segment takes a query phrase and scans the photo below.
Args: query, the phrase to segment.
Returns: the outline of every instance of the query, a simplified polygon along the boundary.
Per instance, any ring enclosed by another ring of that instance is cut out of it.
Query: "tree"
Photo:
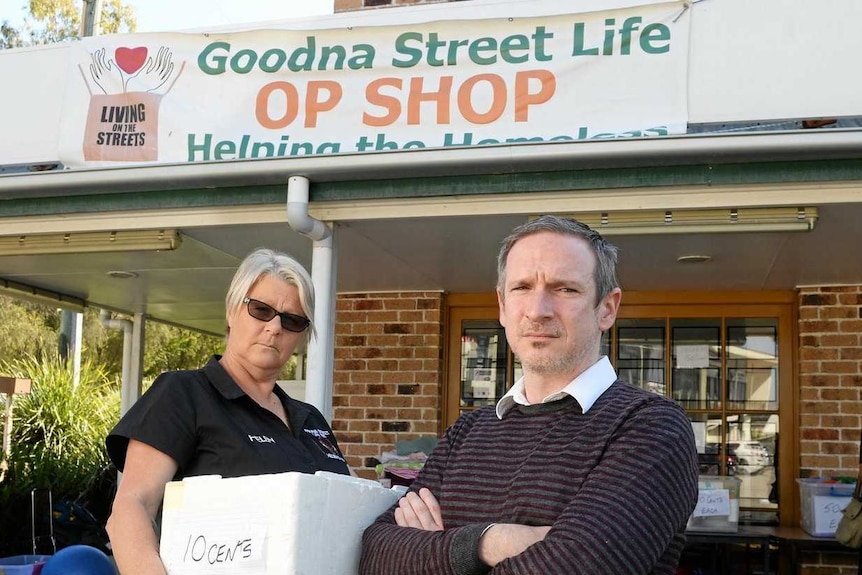
[[[7,48],[54,43],[77,39],[80,37],[81,19],[83,8],[83,0],[29,0],[23,26],[19,31],[6,20],[0,24],[0,48]],[[100,29],[103,34],[134,32],[137,26],[133,7],[125,4],[122,0],[103,0],[100,22]]]
[[[100,21],[101,34],[127,32],[135,32],[137,28],[136,16],[134,7],[125,4],[120,0],[108,0],[103,3]]]
[[[144,378],[154,378],[164,371],[176,369],[193,369],[204,365],[211,355],[222,352],[223,346],[223,338],[215,337],[168,325],[150,322],[147,326],[145,337]]]
[[[0,362],[11,362],[30,355],[41,361],[56,354],[58,345],[59,315],[57,308],[43,304],[31,303],[11,298],[0,296]],[[223,347],[223,338],[204,334],[148,320],[145,332],[144,378],[153,378],[163,371],[178,369],[192,369],[202,366],[212,354],[219,353]],[[83,346],[82,355],[85,360],[105,367],[108,376],[117,377],[121,376],[123,341],[123,331],[104,328],[101,324],[98,309],[88,307],[84,313],[82,341]]]
[[[143,378],[150,381],[164,371],[180,369],[193,369],[203,366],[212,354],[220,353],[223,348],[223,338],[209,335],[153,321],[148,321],[145,330]],[[83,341],[89,357],[98,363],[108,366],[111,374],[119,376],[122,364],[123,334],[122,330],[108,330],[102,327],[98,315],[98,310],[88,310],[84,320],[84,328]]]
[[[23,41],[18,30],[9,25],[8,21],[3,21],[0,25],[0,49],[11,48],[15,48],[23,46]]]
[[[0,362],[10,362],[23,357],[32,356],[40,360],[48,354],[56,352],[58,343],[59,316],[55,308],[41,304],[31,303],[0,296]]]

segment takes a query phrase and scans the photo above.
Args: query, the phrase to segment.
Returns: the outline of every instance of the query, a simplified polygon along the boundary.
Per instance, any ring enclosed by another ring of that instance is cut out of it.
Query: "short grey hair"
[[[618,255],[618,248],[604,239],[600,234],[585,224],[577,220],[550,215],[544,215],[516,227],[509,236],[504,239],[497,260],[497,289],[503,298],[506,278],[507,257],[515,243],[525,237],[539,233],[548,232],[581,238],[587,241],[596,257],[596,264],[594,272],[594,280],[596,287],[596,306],[600,303],[602,299],[619,286],[616,274],[616,267]]]
[[[312,322],[305,334],[305,343],[312,336],[316,336],[313,320],[315,303],[314,298],[314,290],[311,278],[306,269],[295,259],[288,254],[265,248],[257,248],[248,255],[240,264],[232,280],[225,299],[226,319],[243,305],[243,300],[254,285],[265,276],[271,276],[282,280],[296,288],[303,313]]]

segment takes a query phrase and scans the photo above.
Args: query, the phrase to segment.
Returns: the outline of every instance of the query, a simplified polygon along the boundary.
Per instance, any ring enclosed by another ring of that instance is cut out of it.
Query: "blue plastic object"
[[[74,545],[62,549],[48,559],[41,570],[41,575],[118,575],[112,560],[100,550],[86,545]]]
[[[15,556],[0,558],[0,574],[5,575],[31,575],[37,571],[37,567],[41,567],[44,562],[50,557],[46,555],[18,555]]]

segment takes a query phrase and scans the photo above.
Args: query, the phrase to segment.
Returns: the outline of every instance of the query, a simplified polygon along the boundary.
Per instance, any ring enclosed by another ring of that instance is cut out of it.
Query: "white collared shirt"
[[[546,403],[558,400],[567,395],[574,397],[582,408],[583,413],[587,412],[595,402],[617,379],[617,375],[607,356],[602,356],[598,361],[583,372],[561,390],[551,394],[544,398],[541,403]],[[496,415],[501,419],[515,404],[524,405],[530,405],[524,391],[524,378],[522,375],[499,401],[496,406]]]

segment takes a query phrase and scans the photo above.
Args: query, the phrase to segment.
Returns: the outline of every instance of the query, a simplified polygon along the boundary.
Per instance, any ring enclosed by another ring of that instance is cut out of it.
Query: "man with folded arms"
[[[613,326],[622,297],[615,273],[617,250],[596,232],[578,221],[546,215],[516,228],[503,243],[498,259],[498,297],[500,317],[508,342],[523,366],[523,376],[496,405],[463,414],[441,439],[407,494],[364,532],[361,575],[595,574],[673,575],[685,543],[685,526],[697,500],[697,459],[691,424],[682,408],[669,399],[619,380],[607,357],[600,355],[602,333]]]

